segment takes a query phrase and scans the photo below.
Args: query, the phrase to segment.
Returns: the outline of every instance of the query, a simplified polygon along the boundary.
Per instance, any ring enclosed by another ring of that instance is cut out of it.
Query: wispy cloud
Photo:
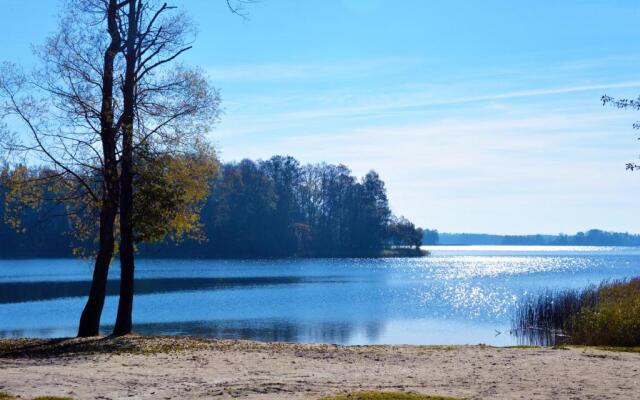
[[[457,104],[467,102],[495,100],[508,99],[527,97],[548,96],[553,95],[574,93],[600,90],[630,88],[640,88],[640,80],[629,81],[580,85],[555,87],[525,90],[508,92],[489,95],[455,99],[449,102],[444,102],[441,104]]]
[[[349,165],[358,176],[373,168],[380,172],[388,185],[392,206],[421,224],[452,229],[472,224],[458,219],[469,217],[466,210],[473,206],[474,213],[491,215],[497,206],[510,215],[512,224],[526,231],[532,214],[549,215],[551,209],[563,209],[574,203],[578,209],[588,202],[593,210],[608,202],[625,203],[627,196],[640,195],[640,186],[629,187],[634,177],[624,173],[624,162],[631,154],[628,144],[634,142],[625,126],[622,132],[612,130],[612,116],[608,112],[594,113],[588,110],[566,114],[562,111],[537,111],[506,117],[500,114],[476,115],[454,118],[447,116],[419,123],[397,123],[377,124],[333,130],[319,130],[297,134],[294,130],[274,136],[267,133],[233,144],[233,140],[226,142],[226,157],[230,159],[248,156],[266,158],[277,153],[291,154],[304,162],[325,161]],[[482,217],[473,216],[474,223],[486,222]],[[558,215],[550,226],[563,220],[564,216]],[[532,211],[533,204],[539,204],[544,210]],[[606,144],[608,151],[601,151]]]
[[[597,105],[601,94],[605,91],[619,89],[640,89],[640,80],[630,80],[617,82],[585,84],[518,90],[466,96],[457,96],[446,93],[460,90],[452,87],[447,90],[440,86],[400,88],[391,93],[366,93],[355,96],[342,93],[323,93],[316,98],[309,94],[305,96],[289,95],[282,96],[272,95],[245,98],[237,108],[233,103],[221,130],[217,133],[223,136],[231,136],[254,133],[271,129],[291,127],[300,124],[308,126],[312,121],[352,118],[366,119],[387,117],[414,118],[418,115],[424,117],[426,113],[449,114],[460,106],[474,107],[477,111],[486,108],[490,111],[506,113],[513,109],[504,101],[530,99],[532,108],[541,108],[540,102],[548,108],[552,102],[535,99],[540,98],[577,94],[584,92],[595,92],[586,103]],[[584,105],[585,99],[573,100],[571,104]],[[466,90],[482,91],[478,88]],[[610,114],[607,118],[614,118],[614,114]],[[447,111],[441,109],[447,107]]]
[[[391,71],[397,71],[407,68],[411,68],[428,63],[427,59],[412,57],[393,57],[395,58],[360,60],[344,60],[329,62],[250,64],[233,65],[224,67],[213,67],[205,70],[214,83],[225,82],[267,82],[320,80],[335,77],[351,77],[364,74],[368,76],[372,76]]]
[[[548,77],[541,73],[544,69],[522,66],[511,71],[476,71],[465,78],[445,70],[434,78],[416,64],[407,63],[406,68],[419,67],[412,81],[380,79],[359,85],[362,75],[382,74],[394,61],[373,62],[282,66],[273,64],[271,77],[251,77],[259,70],[270,72],[269,68],[250,66],[228,78],[260,83],[281,80],[281,84],[272,86],[251,85],[230,95],[226,118],[215,134],[225,159],[267,158],[274,154],[290,154],[305,162],[346,163],[360,176],[372,168],[379,171],[387,183],[393,207],[423,225],[453,230],[486,230],[496,220],[525,232],[550,227],[550,231],[579,229],[580,213],[608,215],[611,220],[590,215],[581,217],[595,226],[608,227],[607,223],[617,223],[616,229],[629,229],[624,220],[604,210],[612,203],[630,207],[628,197],[640,195],[640,185],[632,186],[632,177],[624,172],[624,162],[633,157],[632,116],[622,117],[622,111],[602,108],[599,99],[602,93],[630,95],[640,90],[640,81],[632,74],[601,74],[592,68],[602,65],[595,61],[548,69]],[[333,86],[333,77],[347,78]],[[310,79],[318,79],[312,84],[297,84]]]

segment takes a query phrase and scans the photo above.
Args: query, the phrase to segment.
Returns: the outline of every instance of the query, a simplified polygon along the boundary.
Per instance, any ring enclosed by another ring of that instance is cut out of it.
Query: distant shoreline
[[[640,247],[640,244],[634,245],[625,245],[603,244],[532,244],[505,244],[463,243],[448,243],[444,244],[438,243],[440,244],[426,244],[421,247],[463,247],[480,246],[503,247],[557,247],[561,248],[582,247],[604,247],[627,248],[635,248]]]
[[[438,244],[445,245],[495,245],[548,246],[640,246],[640,235],[627,232],[621,232],[607,231],[599,229],[591,229],[584,232],[578,232],[572,235],[562,234],[538,234],[510,235],[483,233],[448,233],[446,232],[438,233]],[[428,241],[425,236],[424,241]]]

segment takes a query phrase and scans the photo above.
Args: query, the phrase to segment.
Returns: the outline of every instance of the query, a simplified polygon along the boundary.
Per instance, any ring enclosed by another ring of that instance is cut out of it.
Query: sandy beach
[[[215,398],[276,399],[318,399],[325,395],[364,389],[394,390],[453,396],[468,399],[637,399],[640,392],[640,353],[608,351],[588,348],[498,348],[483,346],[349,346],[289,344],[183,338],[149,338],[133,336],[119,339],[0,340],[0,391],[25,398],[41,395],[69,396],[78,399],[196,399]]]

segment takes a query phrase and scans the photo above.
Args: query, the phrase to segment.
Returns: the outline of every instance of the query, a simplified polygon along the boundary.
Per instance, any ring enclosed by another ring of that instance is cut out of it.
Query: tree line
[[[414,249],[416,254],[424,236],[436,231],[422,230],[403,217],[394,216],[389,207],[385,185],[377,173],[372,170],[359,180],[345,165],[317,164],[303,165],[291,156],[275,156],[267,160],[254,161],[249,160],[221,165],[217,174],[209,185],[210,191],[202,199],[197,222],[190,223],[200,225],[199,235],[181,238],[166,236],[161,242],[138,245],[139,254],[144,257],[205,258],[288,257],[296,256],[317,257],[376,257],[386,254],[385,250],[396,246]],[[59,217],[65,213],[63,203],[58,203],[22,210],[22,229],[17,231],[7,224],[0,225],[0,254],[4,257],[69,257],[73,248],[79,245],[68,218]],[[0,185],[0,195],[3,201],[9,188]],[[146,207],[162,207],[162,202],[146,202]],[[41,176],[44,171],[31,170],[30,176]]]

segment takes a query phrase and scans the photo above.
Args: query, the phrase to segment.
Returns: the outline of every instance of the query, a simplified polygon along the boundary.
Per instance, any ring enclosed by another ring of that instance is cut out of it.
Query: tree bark
[[[100,216],[99,239],[99,248],[94,267],[93,278],[88,300],[81,315],[78,332],[78,336],[82,337],[95,336],[99,335],[100,320],[106,295],[106,288],[109,268],[114,252],[114,226],[118,208],[119,194],[119,188],[116,152],[116,131],[114,127],[113,93],[114,79],[114,61],[120,49],[121,39],[117,24],[117,13],[118,7],[117,0],[110,0],[106,11],[108,31],[111,37],[111,42],[104,55],[101,115],[100,113],[101,137],[104,163],[103,194]]]
[[[125,80],[123,87],[122,146],[120,185],[120,260],[121,266],[120,295],[117,316],[113,334],[117,336],[128,334],[132,331],[132,320],[134,285],[134,241],[132,216],[133,206],[133,146],[136,76],[136,46],[138,27],[137,1],[133,0],[128,2],[128,31],[126,41],[126,50],[125,57],[126,61]]]
[[[103,207],[100,218],[100,248],[95,262],[92,283],[88,300],[81,315],[78,332],[78,337],[87,337],[100,335],[99,329],[101,316],[106,295],[106,288],[109,266],[113,255],[114,243],[113,227],[115,219],[116,211],[114,206]]]

